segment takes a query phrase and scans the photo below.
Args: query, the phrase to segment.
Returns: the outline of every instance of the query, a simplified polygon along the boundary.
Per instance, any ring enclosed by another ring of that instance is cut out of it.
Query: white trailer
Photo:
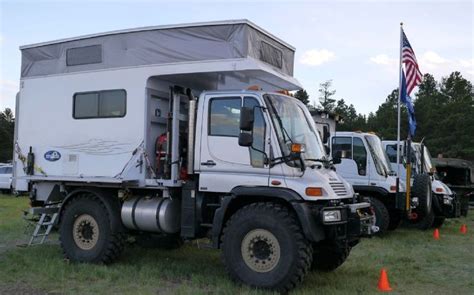
[[[98,34],[31,45],[22,47],[22,74],[17,105],[17,123],[15,135],[14,186],[18,191],[29,191],[34,213],[42,214],[32,242],[43,224],[59,224],[61,245],[68,260],[81,262],[110,263],[121,254],[124,234],[135,234],[138,240],[147,238],[158,244],[166,241],[176,246],[184,239],[210,237],[212,246],[221,249],[228,273],[235,279],[255,287],[286,291],[298,284],[309,269],[334,269],[344,262],[350,250],[363,235],[369,235],[373,231],[369,204],[358,199],[349,184],[331,169],[310,114],[302,102],[275,91],[301,89],[293,74],[294,48],[249,21],[231,21],[152,27]]]

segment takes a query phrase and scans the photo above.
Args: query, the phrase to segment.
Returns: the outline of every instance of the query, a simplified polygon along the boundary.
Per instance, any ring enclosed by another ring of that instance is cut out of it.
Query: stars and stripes
[[[410,95],[412,91],[415,87],[421,83],[422,79],[422,75],[419,69],[415,54],[405,34],[402,29],[402,62],[405,66],[406,79],[407,85],[407,95]]]

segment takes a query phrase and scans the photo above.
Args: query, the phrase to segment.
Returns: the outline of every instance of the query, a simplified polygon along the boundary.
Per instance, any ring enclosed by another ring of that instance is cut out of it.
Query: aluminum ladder
[[[43,244],[50,233],[55,224],[59,211],[59,207],[55,206],[51,206],[47,207],[41,207],[31,208],[29,213],[33,215],[40,215],[40,217],[31,236],[28,246],[37,245]]]

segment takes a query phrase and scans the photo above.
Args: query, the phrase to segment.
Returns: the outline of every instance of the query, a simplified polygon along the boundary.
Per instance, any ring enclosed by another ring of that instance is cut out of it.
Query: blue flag
[[[406,83],[405,74],[406,73],[402,72],[402,83],[401,96],[400,100],[406,105],[408,111],[408,115],[409,131],[412,138],[415,134],[416,128],[416,124],[415,113],[412,100],[410,96],[408,95],[407,91],[407,87]]]

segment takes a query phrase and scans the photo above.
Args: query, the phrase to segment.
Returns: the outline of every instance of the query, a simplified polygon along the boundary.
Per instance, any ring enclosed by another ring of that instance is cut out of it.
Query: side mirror
[[[250,147],[252,146],[253,142],[253,137],[252,133],[242,132],[239,135],[238,142],[239,146]]]
[[[243,131],[251,131],[253,130],[254,122],[254,108],[244,107],[242,107],[240,113],[240,129]]]
[[[327,126],[323,126],[323,136],[322,140],[325,145],[327,143],[330,136],[330,133]]]

